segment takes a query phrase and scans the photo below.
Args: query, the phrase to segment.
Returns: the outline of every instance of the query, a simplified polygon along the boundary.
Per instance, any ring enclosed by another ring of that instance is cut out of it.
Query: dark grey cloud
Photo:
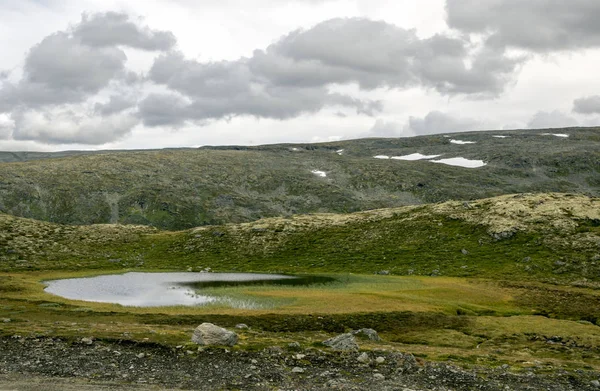
[[[192,110],[189,101],[177,94],[169,93],[152,93],[139,103],[139,114],[143,121],[144,125],[152,127],[157,126],[165,126],[178,127],[184,125],[187,120],[196,118]]]
[[[127,58],[122,46],[145,50],[169,50],[177,43],[172,33],[152,30],[133,21],[125,14],[110,12],[99,14],[83,15],[80,22],[67,31],[61,31],[48,36],[30,49],[25,58],[22,78],[17,82],[2,81],[0,85],[0,114],[9,113],[14,120],[13,138],[20,140],[34,140],[49,144],[69,143],[100,144],[115,140],[128,133],[140,120],[130,109],[136,106],[136,101],[129,97],[136,92],[133,88],[142,80],[139,75],[126,68]],[[108,91],[116,85],[126,92],[121,95],[111,95],[107,103],[97,103],[91,109],[86,102],[104,90]]]
[[[10,102],[12,107],[37,107],[45,105],[78,102],[98,92],[112,80],[124,74],[126,57],[125,53],[120,49],[114,47],[100,48],[93,48],[85,45],[65,32],[59,32],[45,38],[38,44],[31,48],[25,59],[23,79],[17,84],[5,83],[0,91],[0,102]]]
[[[108,102],[104,103],[96,103],[94,107],[96,113],[105,116],[120,113],[135,106],[137,102],[134,98],[117,95],[111,95]]]
[[[372,115],[382,108],[381,103],[357,99],[341,94],[329,92],[329,86],[336,84],[357,84],[361,89],[427,87],[448,95],[463,94],[480,97],[491,97],[500,94],[508,82],[512,79],[521,60],[508,58],[502,52],[482,51],[471,58],[469,42],[462,39],[438,35],[421,40],[413,30],[407,30],[385,22],[356,18],[327,20],[307,30],[295,30],[263,50],[256,50],[250,58],[241,58],[235,61],[201,62],[185,58],[181,53],[171,52],[158,57],[149,73],[150,80],[190,99],[189,103],[176,99],[165,105],[158,104],[158,100],[170,100],[166,95],[149,97],[141,106],[140,114],[146,125],[182,125],[182,115],[185,120],[201,120],[227,118],[240,115],[283,119],[292,118],[305,113],[314,113],[327,106],[341,106],[355,108],[357,112]],[[466,59],[472,60],[470,66],[466,65]]]
[[[176,39],[172,32],[151,30],[148,26],[141,26],[131,21],[128,14],[112,12],[89,14],[83,14],[81,23],[74,27],[72,34],[84,44],[93,47],[111,47],[121,45],[139,49],[152,51],[156,50],[161,51],[165,51],[171,49],[176,43]]]
[[[498,48],[509,47],[516,47],[538,52],[543,52],[559,50],[571,50],[596,47],[600,46],[600,3],[596,0],[484,0],[446,0],[447,21],[449,26],[464,32],[482,34],[489,36],[487,41],[490,46]]]
[[[527,124],[526,128],[533,129],[539,129],[558,128],[565,127],[578,126],[578,121],[574,118],[558,110],[548,112],[546,111],[540,111],[535,114]]]
[[[334,19],[323,22],[308,30],[297,30],[284,37],[263,51],[256,51],[248,61],[248,65],[253,72],[276,83],[286,85],[322,85],[332,83],[356,83],[366,90],[380,87],[403,88],[415,86],[431,87],[443,94],[464,94],[497,95],[502,92],[505,84],[513,76],[520,59],[511,59],[500,53],[483,52],[475,57],[470,67],[464,64],[469,55],[469,43],[462,39],[439,35],[426,39],[420,39],[414,30],[407,30],[381,21],[353,18],[349,19]]]
[[[438,111],[432,111],[422,118],[410,116],[405,132],[408,135],[421,135],[467,131],[481,130],[482,124],[480,121],[474,119],[457,117]]]
[[[573,105],[573,111],[577,113],[584,114],[600,114],[600,95],[596,95],[594,96],[590,96],[581,98],[574,100]]]

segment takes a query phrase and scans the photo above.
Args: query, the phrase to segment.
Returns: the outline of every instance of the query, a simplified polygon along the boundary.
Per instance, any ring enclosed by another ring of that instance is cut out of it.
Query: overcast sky
[[[178,147],[224,144],[258,144],[288,142],[312,142],[376,136],[395,137],[474,130],[600,125],[600,0],[257,0],[126,0],[0,0],[0,150],[120,149]]]

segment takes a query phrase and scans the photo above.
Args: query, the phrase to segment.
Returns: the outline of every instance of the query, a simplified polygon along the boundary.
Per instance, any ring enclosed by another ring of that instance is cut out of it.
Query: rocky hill
[[[502,196],[470,202],[453,201],[444,203],[376,210],[343,215],[331,214],[301,215],[288,218],[271,218],[249,223],[201,227],[177,232],[161,231],[147,226],[115,225],[67,226],[0,214],[0,248],[6,249],[0,256],[0,271],[26,270],[143,269],[238,271],[304,273],[377,273],[402,275],[452,276],[544,281],[589,287],[600,287],[600,199],[570,194],[526,194]]]
[[[213,147],[141,151],[116,151],[37,153],[0,153],[0,213],[65,224],[122,223],[148,225],[171,230],[207,225],[248,222],[267,217],[326,212],[343,213],[451,200],[470,200],[506,194],[529,192],[566,192],[600,196],[600,128],[569,128],[568,129],[477,132],[390,139],[366,139],[317,144],[273,145],[253,147]],[[480,166],[472,168],[449,165],[444,163]],[[421,157],[415,154],[428,156],[419,160],[404,160]]]

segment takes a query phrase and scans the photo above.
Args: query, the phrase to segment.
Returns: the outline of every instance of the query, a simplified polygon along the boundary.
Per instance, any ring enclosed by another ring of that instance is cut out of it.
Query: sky
[[[128,0],[0,0],[0,151],[40,151],[156,148],[317,142],[368,137],[400,137],[477,130],[526,129],[600,125],[600,3],[596,0],[285,0]]]

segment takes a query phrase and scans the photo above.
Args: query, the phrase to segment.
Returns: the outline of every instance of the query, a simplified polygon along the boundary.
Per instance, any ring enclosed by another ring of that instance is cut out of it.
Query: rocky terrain
[[[426,362],[409,354],[385,351],[357,352],[337,352],[314,348],[268,348],[258,351],[245,351],[232,348],[194,348],[189,345],[172,348],[151,344],[113,341],[68,341],[60,339],[12,337],[0,338],[0,387],[23,386],[9,389],[47,390],[41,385],[36,389],[37,377],[51,377],[50,383],[59,382],[64,378],[65,386],[96,386],[100,389],[126,389],[137,386],[147,389],[160,386],[172,389],[221,390],[371,390],[440,391],[463,390],[500,391],[508,390],[593,391],[600,389],[600,373],[581,370],[558,370],[534,363],[526,370],[515,371],[508,367],[463,369],[447,364]],[[73,378],[78,379],[74,385],[68,381]],[[29,382],[21,380],[30,377],[34,379]],[[21,374],[16,378],[6,374]]]

